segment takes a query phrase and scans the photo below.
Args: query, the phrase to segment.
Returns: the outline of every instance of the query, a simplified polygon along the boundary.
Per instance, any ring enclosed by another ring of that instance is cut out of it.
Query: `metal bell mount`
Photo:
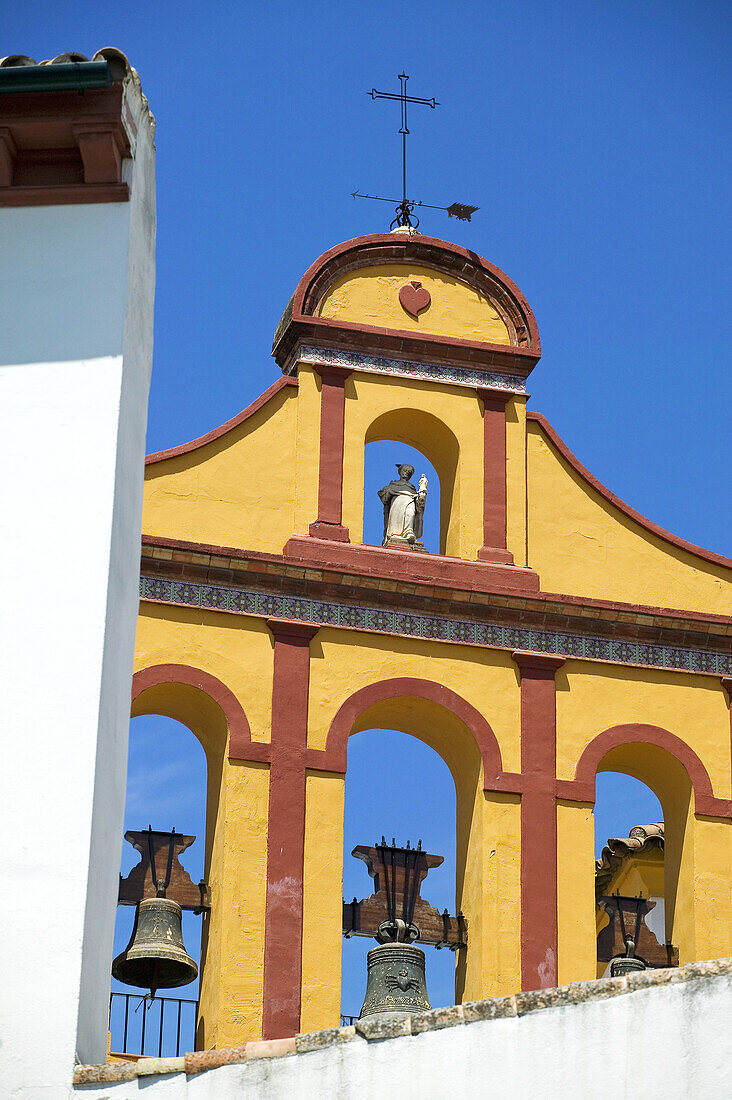
[[[375,846],[384,869],[389,919],[380,925],[375,937],[380,945],[367,952],[367,987],[360,1017],[384,1013],[396,1013],[404,1017],[431,1007],[426,988],[424,951],[413,943],[419,936],[419,930],[413,922],[419,877],[418,872],[425,857],[419,841],[417,848],[388,846],[382,836],[382,843]]]
[[[120,982],[140,988],[149,989],[153,998],[158,988],[171,988],[189,984],[198,974],[198,966],[185,950],[182,934],[182,907],[176,902],[165,897],[170,880],[173,853],[175,830],[171,833],[166,875],[162,882],[157,879],[151,827],[149,833],[150,866],[157,897],[143,899],[138,903],[131,937],[126,949],[112,962],[112,974]]]
[[[616,899],[622,937],[625,945],[625,955],[612,959],[610,967],[610,977],[618,977],[630,973],[645,970],[647,965],[642,959],[635,956],[635,950],[640,930],[642,897],[636,898],[636,924],[633,937],[627,935],[625,927],[624,917],[618,895]]]

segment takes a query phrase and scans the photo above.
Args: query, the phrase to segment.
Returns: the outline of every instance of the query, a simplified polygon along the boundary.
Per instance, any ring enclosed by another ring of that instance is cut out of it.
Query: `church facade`
[[[581,465],[540,413],[527,410],[527,379],[541,356],[538,328],[530,306],[508,276],[469,250],[408,231],[349,240],[325,253],[303,275],[275,333],[273,354],[282,375],[251,406],[207,436],[147,458],[140,599],[132,714],[162,713],[187,724],[205,748],[208,770],[206,873],[212,900],[204,925],[198,1048],[226,1047],[334,1026],[339,1023],[344,792],[349,734],[372,728],[398,729],[431,745],[450,767],[457,793],[457,910],[464,915],[467,945],[456,952],[456,1003],[594,978],[597,970],[593,811],[596,772],[621,770],[647,783],[662,802],[665,830],[665,940],[684,962],[732,955],[732,765],[730,745],[732,562],[663,531],[619,500]],[[413,445],[432,462],[440,481],[440,553],[428,554],[419,547],[420,485],[400,497],[404,466],[385,497],[385,545],[363,544],[365,447],[378,439]]]

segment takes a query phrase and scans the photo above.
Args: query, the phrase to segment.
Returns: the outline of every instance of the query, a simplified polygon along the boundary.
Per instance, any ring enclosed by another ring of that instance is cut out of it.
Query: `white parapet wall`
[[[0,210],[0,558],[4,592],[2,619],[2,789],[0,795],[3,900],[0,933],[0,1095],[10,1098],[67,1096],[75,1059],[102,1060],[106,1054],[110,968],[123,823],[131,673],[138,600],[139,551],[147,405],[152,354],[155,247],[154,125],[134,72],[124,80],[124,124],[129,127],[132,155],[122,162],[122,178],[129,186],[129,200],[10,206]]]
[[[134,1064],[79,1067],[76,1074],[78,1100],[238,1100],[448,1100],[453,1097],[507,1097],[555,1100],[721,1100],[732,1096],[732,960],[692,964],[680,970],[651,971],[626,978],[606,979],[423,1013],[406,1021],[373,1018],[361,1025],[266,1042],[252,1043],[237,1051],[209,1051],[174,1059],[144,1059]]]

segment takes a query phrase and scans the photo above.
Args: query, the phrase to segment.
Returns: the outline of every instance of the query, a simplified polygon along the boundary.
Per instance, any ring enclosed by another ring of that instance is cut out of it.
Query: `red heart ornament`
[[[402,307],[407,313],[416,319],[420,312],[428,308],[431,304],[431,296],[428,290],[422,286],[421,282],[417,281],[411,281],[411,283],[404,286],[399,290],[399,300]]]

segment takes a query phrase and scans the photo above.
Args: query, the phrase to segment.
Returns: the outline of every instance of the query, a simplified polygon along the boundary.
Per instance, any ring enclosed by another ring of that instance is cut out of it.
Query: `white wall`
[[[126,164],[131,202],[0,209],[0,571],[4,587],[0,652],[3,762],[0,795],[3,903],[0,918],[0,1037],[0,1091],[6,1097],[66,1095],[75,1057],[97,1061],[105,1057],[109,976],[123,820],[130,682],[136,617],[144,442],[152,348],[155,218],[153,126],[135,81],[126,90],[139,126],[135,159]]]
[[[727,973],[551,1007],[516,1016],[483,1020],[409,1036],[369,1042],[359,1036],[315,1051],[253,1060],[187,1076],[184,1072],[84,1087],[76,1092],[80,1100],[231,1100],[446,1100],[478,1097],[539,1098],[547,1100],[724,1100],[732,1095],[732,966]]]

